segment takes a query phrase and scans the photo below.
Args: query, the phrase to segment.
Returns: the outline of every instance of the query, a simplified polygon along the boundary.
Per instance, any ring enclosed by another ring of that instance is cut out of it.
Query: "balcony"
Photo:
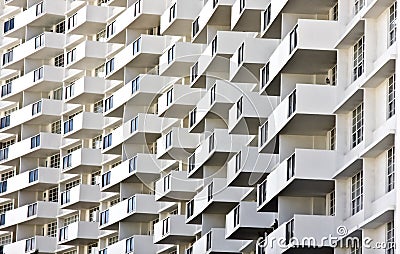
[[[38,201],[38,202],[27,205],[22,206],[6,212],[0,216],[0,230],[5,231],[9,231],[18,224],[34,225],[41,224],[45,224],[55,220],[57,215],[58,209],[58,203],[50,202]]]
[[[55,121],[59,119],[63,109],[63,102],[59,100],[42,99],[42,100],[28,105],[18,110],[13,112],[8,116],[8,120],[1,124],[0,129],[3,132],[11,132],[19,128],[22,124],[39,125],[48,124]]]
[[[258,211],[276,211],[277,200],[278,196],[291,196],[314,197],[323,197],[334,189],[334,182],[332,179],[336,169],[335,165],[336,157],[335,151],[327,150],[301,149],[295,149],[294,153],[280,163],[267,177],[265,181],[258,186]]]
[[[230,59],[229,70],[230,75],[229,79],[231,82],[250,83],[259,83],[259,76],[260,68],[265,65],[272,54],[279,44],[279,40],[266,40],[258,38],[245,38],[243,42],[237,49],[237,50]]]
[[[209,89],[199,101],[194,109],[190,113],[189,121],[190,133],[200,133],[204,132],[207,118],[213,118],[218,117],[224,120],[229,118],[229,110],[232,106],[242,95],[240,88],[232,84],[222,80],[217,80],[213,86]]]
[[[94,185],[80,184],[68,190],[61,192],[60,197],[60,204],[61,204],[60,208],[65,209],[71,209],[75,210],[82,209],[89,209],[95,207],[99,205],[99,201],[101,198],[100,188],[99,185]]]
[[[106,26],[106,22],[105,21],[109,18],[110,14],[108,13],[113,13],[113,7],[110,8],[108,7],[92,5],[86,5],[71,16],[67,19],[66,26],[66,30],[68,33],[84,35],[91,34],[96,34]]]
[[[200,230],[201,226],[199,225],[191,225],[185,223],[185,215],[170,215],[170,216],[160,221],[154,225],[154,238],[153,242],[157,244],[172,244],[189,243],[195,240],[195,234]]]
[[[205,44],[207,41],[207,31],[206,27],[210,25],[215,26],[230,26],[231,14],[231,10],[233,3],[234,5],[235,0],[212,0],[205,3],[196,19],[192,23],[192,43],[201,43]]]
[[[163,118],[156,115],[152,114],[139,113],[136,117],[126,122],[112,132],[111,131],[112,138],[111,145],[103,148],[103,153],[122,153],[122,144],[142,144],[144,145],[154,143],[160,137],[163,130],[170,127],[179,125],[178,119],[168,118]]]
[[[187,202],[187,214],[186,223],[195,224],[200,224],[202,220],[202,215],[209,212],[215,214],[226,214],[236,206],[247,194],[253,190],[249,187],[227,187],[226,183],[226,179],[222,178],[214,178],[211,183],[204,187],[191,201]]]
[[[8,163],[21,157],[34,158],[40,158],[47,157],[53,155],[57,152],[59,152],[59,148],[61,145],[61,135],[59,134],[41,132],[37,135],[24,139],[6,148],[0,150],[0,160],[2,164]]]
[[[313,250],[324,253],[332,253],[329,241],[320,241],[323,236],[327,237],[332,236],[333,238],[338,237],[336,230],[335,216],[307,215],[294,215],[294,217],[288,221],[281,224],[278,228],[268,235],[267,240],[269,244],[265,249],[266,253],[287,253],[288,250],[291,253],[303,253],[309,250],[314,254]],[[323,244],[317,249],[313,247],[302,246],[301,243],[306,244],[308,243],[303,241],[306,239],[316,239],[316,244]],[[285,248],[271,243],[272,243],[272,239],[284,239]],[[298,239],[298,241],[291,240],[292,238]],[[299,245],[292,245],[297,242],[299,242]]]
[[[170,89],[158,98],[158,116],[169,117],[183,118],[188,115],[189,111],[193,109],[197,103],[203,96],[205,92],[203,89],[194,88],[190,88],[190,87],[186,85],[182,85],[174,84]]]
[[[28,40],[24,43],[18,46],[12,50],[9,57],[9,61],[7,63],[3,63],[2,67],[10,69],[22,69],[24,64],[24,59],[28,58],[31,59],[50,59],[62,53],[64,48],[65,40],[65,36],[64,34],[49,32],[45,32],[41,34]]]
[[[187,42],[176,42],[176,43],[167,48],[165,52],[160,56],[159,61],[159,74],[165,76],[184,77],[188,76],[191,67],[197,60],[203,49],[203,44],[194,44]]]
[[[188,129],[182,128],[173,127],[168,133],[160,137],[157,141],[157,159],[165,159],[184,160],[188,158],[194,151],[197,147],[200,141],[201,134],[197,134],[189,133]]]
[[[10,178],[5,181],[1,182],[2,187],[0,197],[4,198],[9,197],[17,192],[22,190],[27,191],[42,191],[50,187],[58,184],[59,176],[59,170],[55,168],[47,168],[41,167],[35,169],[23,172]]]
[[[166,47],[171,44],[175,42],[178,38],[170,36],[166,36],[148,35],[143,34],[130,44],[120,51],[112,58],[108,60],[109,64],[108,68],[106,68],[106,79],[114,79],[123,80],[123,72],[124,68],[128,67],[137,68],[147,68],[151,69],[157,65],[160,57],[163,53]],[[128,13],[130,12],[124,11]]]
[[[322,15],[326,15],[331,8],[338,2],[336,1],[330,1],[324,2],[318,1],[314,1],[311,3],[307,0],[301,0],[294,2],[287,0],[282,1],[271,1],[270,7],[269,22],[265,22],[261,30],[262,37],[267,38],[281,38],[282,30],[282,14],[285,13],[297,14],[301,13],[303,14]],[[312,3],[313,8],[309,8]],[[322,20],[318,20],[319,23]]]
[[[202,180],[192,179],[188,179],[186,171],[173,171],[157,181],[155,185],[155,197],[156,201],[176,201],[181,200],[187,201],[191,199],[195,196],[196,192],[202,185]]]
[[[270,114],[271,114],[278,104],[278,98],[270,96],[259,96],[258,93],[249,92],[242,95],[234,104],[229,111],[229,134],[241,134],[254,135],[258,133],[258,126],[267,119]]]
[[[120,43],[124,42],[125,34],[125,29],[147,29],[159,26],[160,20],[160,15],[164,12],[165,8],[165,4],[163,0],[156,0],[149,2],[141,0],[138,0],[135,2],[113,21],[107,25],[107,36],[108,42],[116,42]],[[125,2],[123,6],[127,5]]]
[[[273,213],[257,212],[257,202],[252,202],[243,201],[226,215],[226,230],[225,235],[226,239],[256,240],[262,235],[266,232],[270,233],[272,230],[272,226],[278,217],[278,213]]]
[[[258,148],[254,147],[242,147],[240,151],[236,154],[228,161],[227,170],[227,181],[229,186],[244,186],[242,187],[254,186],[262,181],[272,170],[279,162],[279,156],[276,154],[258,153]]]
[[[110,86],[110,81],[103,80],[105,78],[97,77],[85,76],[75,81],[69,86],[64,88],[64,96],[65,102],[70,103],[80,103],[84,99],[86,103],[94,103],[104,98],[104,94],[106,89],[106,87]]]
[[[158,212],[164,203],[155,201],[154,195],[144,194],[136,194],[128,198],[100,213],[100,230],[118,230],[120,222],[148,222],[158,218]]]
[[[72,152],[68,154],[63,157],[62,166],[62,172],[70,174],[89,173],[95,172],[101,168],[102,156],[100,149],[82,148]]]
[[[227,129],[214,129],[213,133],[210,134],[196,149],[193,155],[195,159],[194,163],[189,162],[188,177],[197,178],[203,178],[204,174],[203,170],[205,166],[214,166],[221,167],[230,159],[232,155],[240,151],[243,145],[248,144],[252,138],[247,135],[233,135],[229,134]]]
[[[260,32],[261,20],[261,12],[267,8],[267,0],[262,1],[254,0],[236,0],[232,7],[231,18],[231,30],[236,31]]]
[[[77,246],[82,245],[87,245],[91,243],[97,242],[100,234],[100,230],[98,228],[98,222],[78,221],[58,229],[58,244],[65,245],[73,245]]]
[[[77,69],[84,70],[97,68],[100,65],[105,63],[106,57],[110,50],[112,45],[108,45],[104,42],[86,40],[81,43],[77,45],[77,46],[66,53],[66,67],[72,69]]]
[[[64,137],[67,138],[77,138],[75,139],[93,138],[101,134],[102,134],[103,128],[104,117],[101,113],[83,112],[64,122],[63,127]]]
[[[123,111],[125,104],[128,106],[148,106],[154,102],[163,91],[165,87],[172,83],[177,81],[179,78],[171,77],[164,77],[156,75],[146,74],[140,74],[122,87],[113,93],[113,105],[106,113],[107,116],[116,117],[123,117]]]
[[[276,95],[280,94],[281,79],[282,73],[311,74],[325,74],[337,63],[337,54],[336,50],[332,50],[335,46],[338,36],[336,31],[338,31],[338,23],[335,21],[311,20],[299,19],[298,22],[284,38],[269,58],[269,80],[261,86],[260,90],[261,94],[265,92],[270,95]],[[305,62],[309,64],[298,64]]]
[[[146,183],[155,181],[160,178],[160,173],[162,165],[166,163],[170,164],[174,163],[169,161],[157,160],[155,154],[138,154],[133,157],[123,162],[119,165],[109,171],[104,173],[102,177],[101,191],[114,192],[120,192],[120,183]]]
[[[21,240],[5,245],[4,246],[4,250],[3,248],[4,253],[31,253],[36,250],[40,253],[55,253],[57,248],[57,237],[41,236],[38,235],[31,238]]]
[[[158,253],[161,249],[165,248],[165,245],[153,244],[153,235],[132,235],[130,238],[126,238],[104,248],[102,254],[110,254],[133,253],[140,253],[147,254]]]
[[[48,92],[53,90],[62,85],[62,81],[64,76],[64,69],[60,67],[56,67],[47,65],[46,65],[27,73],[9,83],[8,87],[2,86],[1,98],[4,100],[13,101],[17,102],[22,100],[23,92]]]
[[[237,240],[225,239],[225,228],[212,228],[209,232],[205,234],[198,240],[193,244],[191,253],[196,254],[211,253],[209,254],[225,253],[236,254],[242,253],[242,247],[248,245],[251,241],[243,240]]]
[[[190,36],[191,32],[192,23],[202,8],[202,2],[190,2],[183,0],[175,0],[163,13],[160,18],[160,34],[165,35],[172,34],[170,35]]]
[[[246,38],[253,38],[256,33],[246,32],[218,31],[216,31],[216,35],[212,40],[206,47],[200,56],[196,64],[198,66],[193,65],[191,71],[191,87],[196,88],[206,88],[206,83],[210,82],[204,77],[209,72],[212,77],[222,80],[229,80],[229,59],[237,50]]]
[[[65,2],[61,0],[45,0],[31,6],[26,10],[16,15],[14,19],[14,27],[8,31],[4,31],[5,33],[4,35],[8,37],[19,38],[24,38],[25,34],[25,30],[24,28],[28,25],[32,27],[45,27],[49,24],[55,24],[59,22],[64,19],[64,14],[66,11],[65,6]]]
[[[325,136],[328,130],[331,130],[335,124],[335,117],[332,113],[336,104],[335,100],[332,94],[335,93],[336,88],[332,86],[315,85],[305,84],[297,84],[294,90],[282,100],[269,117],[264,127],[264,134],[259,133],[259,151],[268,153],[274,149],[276,139],[280,134],[291,135]],[[260,138],[263,135],[263,139]]]

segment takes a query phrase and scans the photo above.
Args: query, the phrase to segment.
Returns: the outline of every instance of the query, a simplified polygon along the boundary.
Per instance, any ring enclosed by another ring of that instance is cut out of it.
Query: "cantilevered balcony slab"
[[[264,0],[263,1],[255,0],[236,0],[232,7],[231,14],[231,30],[239,31],[258,32],[260,31],[261,21],[261,12],[267,9],[268,1]]]
[[[153,242],[157,244],[168,244],[189,243],[196,239],[194,234],[200,230],[201,225],[193,225],[185,223],[185,215],[170,215],[170,216],[160,221],[154,225],[154,238]]]
[[[100,169],[102,160],[102,154],[100,149],[83,148],[76,150],[62,157],[62,172],[71,174],[84,173],[91,173],[96,171]]]
[[[93,138],[101,134],[103,129],[103,114],[99,113],[87,112],[83,112],[64,122],[63,127],[64,138],[81,138],[79,139],[88,138]]]
[[[3,248],[4,253],[26,253],[30,251],[34,252],[32,251],[38,250],[38,253],[55,253],[57,248],[57,239],[56,237],[44,236],[36,235],[36,236],[29,238],[21,240],[5,245],[4,246],[4,250]]]
[[[99,185],[94,185],[80,184],[68,190],[64,191],[60,193],[60,208],[65,209],[90,209],[99,205],[99,201],[101,198],[100,188]]]
[[[189,179],[186,171],[173,171],[157,181],[155,185],[155,197],[156,201],[180,201],[185,200],[187,201],[191,199],[195,196],[196,192],[202,185],[202,180],[198,179]]]
[[[58,244],[63,245],[76,245],[74,246],[83,245],[87,245],[91,243],[97,242],[97,240],[100,234],[100,230],[98,228],[98,222],[77,221],[59,229],[58,232]]]

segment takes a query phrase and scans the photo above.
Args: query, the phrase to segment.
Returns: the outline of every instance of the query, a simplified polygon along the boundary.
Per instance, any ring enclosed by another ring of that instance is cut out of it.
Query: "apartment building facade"
[[[397,54],[397,0],[74,0],[3,0],[0,9],[2,28],[0,40],[1,61],[0,76],[0,253],[117,254],[126,253],[149,254],[193,254],[216,253],[273,254],[289,253],[334,254],[400,254],[398,236],[400,232],[397,186],[400,179],[396,171],[399,137],[396,132],[398,107],[396,86]],[[302,241],[313,238],[318,248]],[[364,244],[342,244],[355,239]],[[333,237],[333,243],[322,239]]]

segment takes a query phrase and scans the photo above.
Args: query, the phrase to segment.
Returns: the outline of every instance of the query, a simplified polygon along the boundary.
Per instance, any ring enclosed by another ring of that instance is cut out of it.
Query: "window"
[[[334,190],[328,194],[328,215],[331,216],[335,216],[335,190]]]
[[[50,168],[59,168],[60,166],[60,154],[58,153],[56,154],[55,154],[51,156],[50,157]]]
[[[48,223],[46,226],[47,230],[47,234],[45,235],[52,237],[56,237],[57,231],[57,221],[53,221],[55,222]]]
[[[104,112],[106,112],[112,108],[113,108],[113,95],[111,95],[111,96],[106,99],[105,98],[104,105]]]
[[[335,66],[331,68],[329,72],[330,72],[329,75],[330,73],[329,77],[330,75],[330,80],[328,80],[331,85],[334,86],[336,85],[337,81],[337,65],[335,65]]]
[[[265,11],[264,10],[263,17],[263,30],[265,30],[267,28],[271,21],[271,5],[270,3]]]
[[[240,0],[239,5],[239,12],[241,13],[244,9],[246,4],[246,0]]]
[[[133,196],[129,198],[128,201],[127,212],[130,213],[136,210],[136,198],[137,197]]]
[[[215,133],[213,133],[209,136],[208,141],[208,147],[209,149],[208,148],[209,153],[213,151],[215,148]]]
[[[33,115],[37,114],[41,112],[41,107],[42,101],[38,101],[38,102],[32,104],[32,115]]]
[[[92,185],[96,185],[99,184],[98,180],[96,180],[100,177],[101,171],[97,171],[90,174],[91,178],[90,184]]]
[[[298,28],[297,24],[290,33],[290,49],[289,53],[292,53],[293,51],[297,46],[297,39],[298,41],[297,34],[297,26]]]
[[[57,89],[52,91],[52,98],[55,100],[62,100],[63,88],[61,87]]]
[[[13,17],[8,20],[4,22],[4,26],[3,30],[4,32],[5,33],[13,29],[14,27],[14,17]]]
[[[80,179],[77,179],[66,183],[66,190],[69,190],[76,186],[78,186],[80,183]]]
[[[40,146],[40,135],[41,134],[37,135],[31,138],[31,149],[35,148],[39,146]]]
[[[234,219],[233,223],[233,225],[235,228],[238,224],[239,226],[240,220],[240,205],[239,205],[235,207],[233,213],[234,211],[233,221]]]
[[[104,42],[106,37],[106,29],[104,29],[102,30],[96,34],[96,41]]]
[[[189,121],[189,127],[195,126],[194,125],[196,122],[196,118],[197,108],[194,108],[191,112],[190,110]]]
[[[140,84],[140,76],[137,76],[137,77],[133,79],[131,84],[132,86],[132,94],[133,94],[139,90]]]
[[[287,160],[287,180],[292,179],[290,178],[294,177],[295,173],[295,154],[293,153]]]
[[[213,198],[213,182],[211,182],[207,187],[207,200],[208,202],[212,200]]]
[[[56,187],[49,190],[49,196],[48,201],[51,202],[58,202],[58,187]]]
[[[172,146],[172,131],[171,131],[167,133],[165,137],[165,149],[170,148],[168,147]]]
[[[170,7],[169,12],[169,22],[170,22],[175,19],[176,15],[176,3],[175,3]]]
[[[239,65],[243,62],[244,58],[244,43],[242,43],[240,47],[238,49],[238,58],[237,62],[238,60],[238,65]]]
[[[93,105],[93,112],[96,113],[103,113],[103,100],[102,100],[95,102]]]
[[[112,144],[112,133],[111,133],[107,135],[106,135],[103,140],[103,149],[105,149],[111,146]]]
[[[64,241],[68,239],[68,225],[65,226],[61,228],[60,227],[59,234],[58,240],[60,241]]]
[[[364,1],[366,0],[355,0],[354,3],[354,13],[357,14],[364,6]]]
[[[198,76],[198,62],[196,62],[191,68],[191,82],[194,82]]]
[[[56,33],[65,33],[65,22],[64,20],[62,21],[57,24],[56,23],[55,29],[54,29]]]
[[[352,148],[356,147],[359,143],[363,141],[363,121],[364,123],[363,114],[363,103],[360,103],[352,112]]]
[[[131,133],[136,132],[138,129],[138,116],[137,116],[131,120]]]
[[[107,239],[107,246],[109,246],[117,242],[118,242],[118,235],[110,237]]]
[[[162,234],[163,236],[169,233],[170,223],[170,219],[169,217],[165,219],[162,222]]]
[[[98,136],[93,138],[92,141],[92,149],[101,149],[102,139],[102,135],[100,135]]]
[[[75,250],[70,250],[72,251],[68,251],[61,254],[77,254],[77,251]]]
[[[1,174],[1,181],[5,181],[14,176],[14,170],[11,170],[6,172]]]
[[[129,237],[126,241],[126,249],[125,253],[130,253],[132,252],[133,254],[134,250],[134,239],[132,236],[130,239]]]
[[[269,81],[269,61],[261,70],[261,85],[260,83],[261,88],[265,87],[266,85]]]
[[[8,50],[6,53],[3,54],[3,65],[5,65],[13,61],[13,49]]]
[[[242,114],[243,110],[243,95],[236,103],[236,118],[239,119],[239,118]]]
[[[211,249],[212,245],[212,231],[209,231],[206,236],[206,251],[209,251]]]
[[[66,56],[67,60],[67,65],[71,63],[75,60],[76,56],[76,48],[73,49],[66,53],[68,54]]]
[[[240,152],[236,154],[235,159],[235,172],[237,172],[241,169],[242,165],[241,164],[241,152]]]
[[[68,30],[72,29],[77,23],[77,13],[74,14],[68,18],[67,26]]]
[[[395,239],[394,222],[392,221],[386,224],[386,254],[394,254],[395,252]]]
[[[0,129],[6,128],[6,127],[10,126],[10,115],[6,115],[8,116],[5,116],[1,118],[0,119]]]
[[[141,1],[143,0],[139,0],[135,2],[134,5],[134,16],[137,16],[141,11]]]
[[[211,51],[211,55],[214,56],[216,54],[217,50],[217,36],[215,36],[211,43],[212,44]]]
[[[98,243],[93,243],[89,245],[88,246],[88,254],[92,254],[97,253],[99,252],[95,252],[95,250],[98,246]]]
[[[111,176],[111,171],[109,171],[105,173],[102,176],[102,187],[104,187],[110,184]]]
[[[219,1],[217,0],[212,0],[213,2],[213,7],[214,9],[217,5]]]
[[[193,215],[194,211],[194,201],[193,199],[191,200],[190,201],[186,203],[187,216],[185,217],[189,218]]]
[[[364,46],[365,48],[364,41],[364,36],[362,36],[353,47],[353,81],[357,80],[364,72]]]
[[[169,190],[170,189],[171,181],[171,174],[166,175],[163,179],[163,191],[165,192]]]
[[[334,127],[328,132],[329,144],[329,149],[331,150],[335,150],[336,146],[336,127]]]
[[[36,249],[35,237],[31,237],[33,238],[29,238],[25,240],[25,253],[30,252],[31,252]]]
[[[6,203],[2,205],[0,205],[0,214],[4,214],[6,211],[10,211],[10,210],[14,209],[14,206],[12,202],[8,202],[10,203]]]
[[[394,147],[391,147],[387,152],[387,192],[389,192],[394,189],[395,185],[395,151]]]
[[[12,243],[12,235],[10,234],[6,234],[8,235],[4,235],[0,236],[0,246],[2,246]]]
[[[357,246],[352,246],[350,249],[350,254],[361,254],[362,252],[361,248],[359,247],[361,246],[355,245]]]
[[[393,44],[396,40],[396,27],[397,15],[397,3],[396,0],[390,8],[389,21],[389,46]]]
[[[31,183],[37,181],[39,177],[39,173],[38,169],[34,169],[34,170],[29,171],[29,183]]]
[[[211,105],[215,102],[216,98],[216,84],[215,84],[211,87],[210,92],[210,105]]]
[[[336,3],[329,11],[329,18],[330,20],[334,20],[337,21],[338,19],[338,3]]]
[[[33,81],[35,82],[43,78],[43,67],[41,67],[37,69],[34,71],[34,79]]]
[[[69,154],[63,157],[63,169],[67,169],[67,168],[71,167],[72,163],[72,154]]]
[[[69,132],[73,131],[73,118],[70,119],[64,122],[63,126],[64,128],[64,134],[65,134]]]
[[[133,47],[133,55],[135,55],[140,52],[141,38],[140,36],[139,38],[134,41],[132,45]]]
[[[89,221],[93,222],[98,221],[98,218],[97,219],[96,216],[97,214],[97,218],[98,217],[99,207],[98,205],[97,207],[96,207],[89,209]]]
[[[108,38],[115,33],[115,19],[113,22],[108,25],[107,24],[106,32],[107,38]]]
[[[36,7],[36,16],[37,16],[43,13],[43,11],[44,7],[43,2],[41,2],[37,4]]]
[[[36,49],[44,45],[44,41],[45,39],[44,34],[40,34],[39,36],[35,37],[35,49]]]
[[[351,178],[351,214],[353,215],[363,209],[363,171],[361,170]]]
[[[197,17],[196,20],[193,21],[192,26],[192,37],[194,37],[199,31],[199,17]]]
[[[168,64],[169,64],[174,60],[175,56],[175,45],[174,45],[169,49],[168,50],[167,54],[168,56]]]
[[[167,91],[167,97],[166,95],[167,101],[166,105],[169,106],[171,103],[172,105],[173,99],[173,88],[171,88],[171,89]]]
[[[37,203],[32,204],[28,205],[28,208],[27,217],[30,217],[37,214]]]
[[[79,218],[78,214],[74,214],[74,215],[67,217],[64,219],[64,226],[66,226],[71,224],[77,222]]]
[[[260,147],[267,142],[268,136],[268,121],[266,121],[260,128],[260,139],[259,143],[260,145],[259,144]]]
[[[94,72],[95,70],[95,77],[99,77],[103,78],[105,76],[104,69],[104,64],[101,65],[96,68],[95,68]]]
[[[193,169],[194,171],[195,165],[195,153],[193,153],[188,159],[188,170],[189,174]]]
[[[114,69],[114,58],[110,59],[110,60],[106,62],[105,71],[106,69],[106,75],[107,75],[113,71]]]
[[[395,113],[395,74],[393,74],[388,80],[388,110],[388,118],[392,117]]]
[[[293,237],[294,237],[294,219],[292,219],[286,223],[286,244],[288,245]]]

